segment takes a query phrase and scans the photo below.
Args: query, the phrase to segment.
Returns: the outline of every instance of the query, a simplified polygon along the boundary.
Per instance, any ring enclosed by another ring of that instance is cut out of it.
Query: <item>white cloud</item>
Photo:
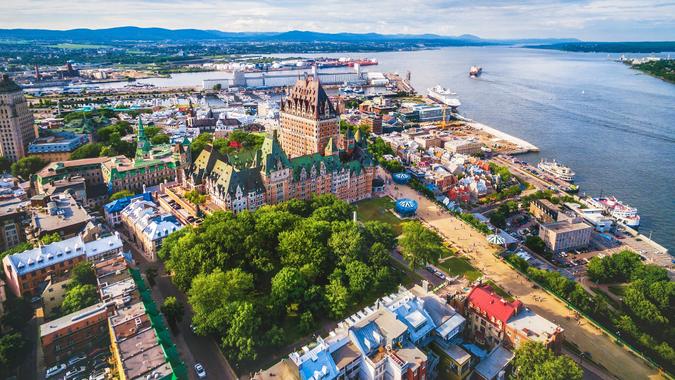
[[[168,0],[79,0],[3,0],[0,16],[0,28],[47,28],[51,29],[100,28],[128,25],[148,27],[214,29],[228,31],[282,31],[296,29],[330,32],[431,33],[455,35],[469,33],[493,38],[536,37],[576,37],[588,40],[620,40],[675,39],[675,3],[667,0],[521,0],[515,1],[481,0],[466,1],[452,0],[249,0]]]

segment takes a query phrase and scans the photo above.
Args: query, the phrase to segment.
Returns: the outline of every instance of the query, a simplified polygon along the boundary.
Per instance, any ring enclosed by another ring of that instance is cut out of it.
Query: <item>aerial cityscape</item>
[[[484,2],[319,1],[181,2],[145,0],[95,3],[67,0],[57,7],[48,2],[8,0],[0,20],[0,379],[36,380],[219,379],[288,380],[370,379],[375,380],[548,380],[673,379],[675,372],[675,71],[675,5],[653,1],[532,1]]]

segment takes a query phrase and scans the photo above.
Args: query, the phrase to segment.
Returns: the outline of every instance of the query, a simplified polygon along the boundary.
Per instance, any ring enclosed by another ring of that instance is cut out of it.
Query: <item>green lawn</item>
[[[391,225],[396,235],[400,235],[402,231],[402,226],[401,228],[402,221],[391,212],[394,206],[394,201],[387,197],[380,198],[377,198],[360,201],[355,204],[358,220],[365,221],[377,220]]]
[[[609,291],[614,294],[620,297],[623,297],[625,293],[626,285],[609,285],[608,288]]]
[[[62,43],[54,45],[50,45],[50,47],[64,49],[92,49],[107,48],[112,47],[107,45],[84,44]]]
[[[490,285],[493,291],[498,295],[504,299],[509,302],[511,302],[515,299],[510,295],[493,281],[492,280],[488,280],[487,279],[486,284]]]
[[[457,257],[453,257],[437,264],[437,266],[443,269],[447,273],[452,276],[462,275],[470,281],[474,281],[482,275],[481,272],[471,265],[467,259]]]

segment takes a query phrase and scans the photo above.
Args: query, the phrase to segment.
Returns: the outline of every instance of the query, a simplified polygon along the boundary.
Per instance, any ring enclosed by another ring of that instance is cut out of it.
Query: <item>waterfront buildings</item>
[[[468,294],[466,298],[465,313],[467,317],[469,333],[476,342],[491,348],[502,345],[508,348],[515,349],[527,341],[535,341],[555,350],[559,349],[562,342],[562,328],[538,315],[526,307],[519,300],[507,301],[495,293],[490,286],[480,285],[474,287]]]
[[[129,204],[120,213],[120,222],[131,235],[132,239],[141,249],[141,253],[147,257],[150,261],[156,261],[156,252],[161,246],[162,241],[170,234],[182,228],[182,226],[173,215],[163,213],[159,207],[153,202],[140,197],[131,200]]]
[[[593,228],[586,223],[575,220],[570,221],[563,221],[540,225],[539,232],[539,236],[550,250],[554,252],[558,252],[585,247],[589,244]]]
[[[80,135],[69,132],[56,132],[54,134],[38,138],[30,143],[27,150],[29,154],[37,156],[47,161],[61,161],[68,160],[72,152],[89,141],[88,137],[85,135]]]
[[[21,158],[27,155],[28,144],[36,137],[34,126],[34,120],[22,90],[15,82],[11,80],[7,74],[3,74],[0,78],[0,156],[12,162],[16,161]]]
[[[39,295],[46,279],[51,276],[57,277],[62,276],[79,262],[85,260],[96,261],[122,253],[122,241],[116,234],[91,241],[85,241],[82,234],[74,237],[35,248],[19,253],[5,256],[2,262],[7,284],[11,292],[18,297]]]

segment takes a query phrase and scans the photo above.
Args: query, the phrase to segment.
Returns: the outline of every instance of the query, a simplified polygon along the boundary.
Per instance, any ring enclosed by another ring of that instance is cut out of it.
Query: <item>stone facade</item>
[[[0,77],[0,155],[11,162],[16,161],[27,155],[27,148],[30,142],[34,140],[36,136],[33,124],[34,120],[26,100],[20,87],[5,74]]]

